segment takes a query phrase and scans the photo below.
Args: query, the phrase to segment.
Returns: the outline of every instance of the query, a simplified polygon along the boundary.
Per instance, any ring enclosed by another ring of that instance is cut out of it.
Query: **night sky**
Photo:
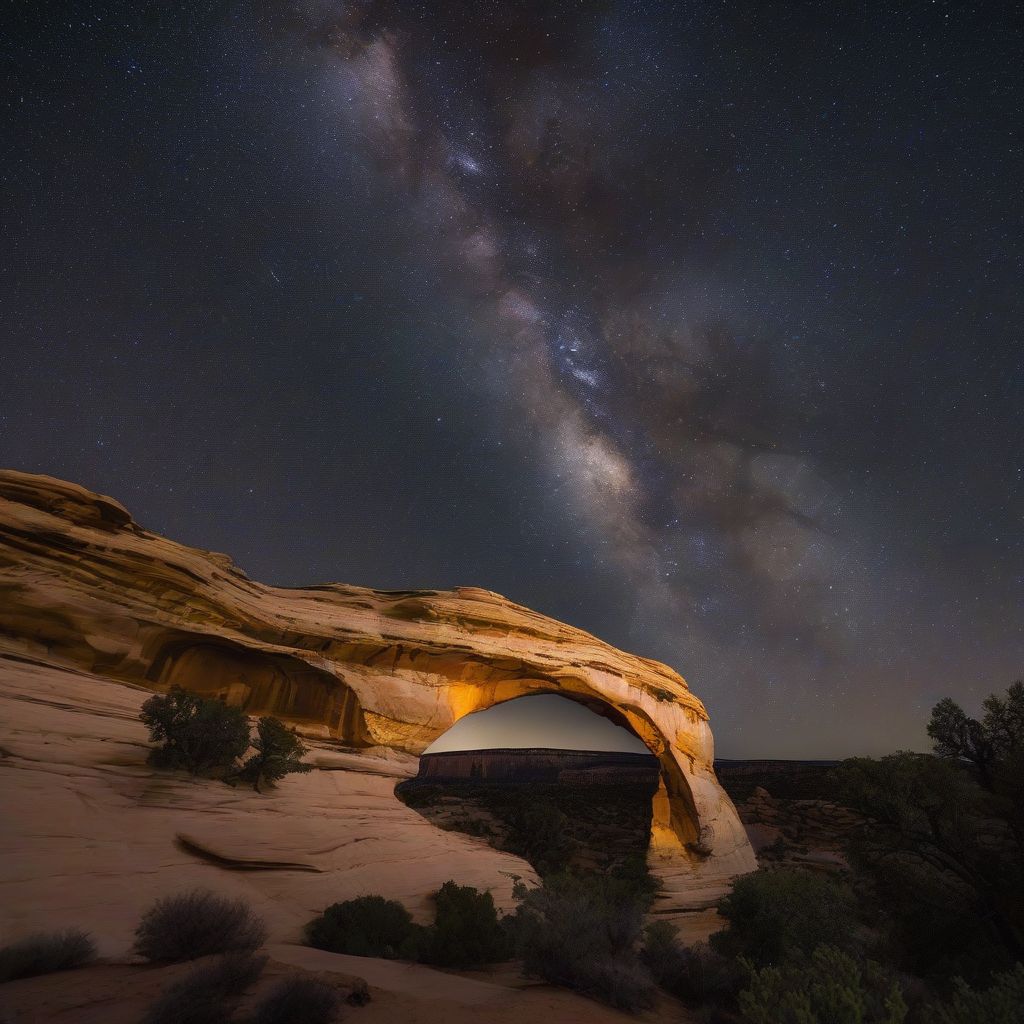
[[[255,579],[290,585],[338,580],[383,588],[483,586],[677,668],[708,706],[721,756],[833,757],[924,746],[929,707],[946,694],[971,707],[1024,672],[1024,435],[1021,16],[1012,5],[767,3],[309,3],[29,3],[5,15],[0,303],[0,464],[72,479],[121,499],[144,526],[190,544],[228,552]]]

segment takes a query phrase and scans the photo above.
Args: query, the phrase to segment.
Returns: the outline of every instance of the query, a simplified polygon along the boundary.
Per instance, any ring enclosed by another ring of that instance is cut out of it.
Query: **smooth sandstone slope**
[[[274,713],[322,742],[323,751],[348,749],[350,765],[375,765],[382,750],[415,756],[464,715],[524,694],[552,691],[577,700],[632,728],[659,758],[663,785],[655,800],[651,850],[652,867],[665,880],[664,909],[694,904],[695,894],[716,892],[727,878],[755,867],[753,854],[733,806],[714,778],[712,738],[705,709],[678,674],[665,666],[618,650],[588,634],[482,590],[386,592],[337,584],[303,589],[275,588],[251,581],[223,555],[186,547],[142,529],[118,502],[75,485],[44,476],[0,471],[0,654],[9,656],[1,691],[7,695],[12,664],[36,666],[34,678],[50,679],[51,695],[22,699],[79,714],[88,703],[81,688],[61,698],[55,670],[68,670],[105,704],[115,692],[136,696],[180,684],[242,705],[252,713]],[[382,802],[414,832],[413,818],[390,793],[395,776],[379,785]],[[297,800],[296,782],[272,797],[282,809]],[[326,787],[334,774],[317,772],[309,785]],[[374,767],[355,776],[383,779]],[[508,882],[499,874],[493,880],[499,894]],[[334,793],[318,796],[331,808]],[[240,818],[259,812],[247,805]],[[133,685],[111,690],[110,681]],[[232,847],[236,856],[249,839]]]
[[[35,932],[81,926],[97,937],[102,955],[125,955],[142,912],[158,897],[201,887],[248,901],[267,922],[272,942],[300,942],[303,926],[330,903],[374,892],[401,900],[423,924],[433,919],[429,896],[449,878],[492,891],[503,910],[511,910],[511,874],[536,881],[526,862],[493,849],[480,840],[438,829],[394,797],[394,785],[415,772],[415,759],[383,748],[352,755],[315,741],[309,759],[319,770],[286,780],[261,796],[246,788],[154,771],[145,763],[149,745],[137,714],[149,691],[82,672],[0,658],[0,943]]]

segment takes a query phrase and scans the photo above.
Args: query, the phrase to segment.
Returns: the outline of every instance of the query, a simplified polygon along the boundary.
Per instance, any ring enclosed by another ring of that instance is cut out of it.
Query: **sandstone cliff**
[[[733,806],[714,778],[712,738],[705,709],[678,674],[661,664],[617,650],[590,635],[483,590],[385,592],[339,584],[299,589],[274,588],[249,580],[226,556],[186,547],[144,530],[117,501],[52,478],[8,471],[0,473],[0,660],[0,671],[34,666],[86,678],[161,690],[177,684],[225,699],[255,713],[272,713],[294,723],[328,748],[365,751],[364,760],[388,751],[416,755],[464,715],[524,694],[553,691],[584,703],[634,730],[659,759],[662,782],[654,803],[651,856],[668,892],[681,896],[754,867],[753,854]]]

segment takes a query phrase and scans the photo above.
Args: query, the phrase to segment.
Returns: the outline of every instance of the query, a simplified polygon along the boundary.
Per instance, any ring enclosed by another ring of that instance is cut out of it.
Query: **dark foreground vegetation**
[[[217,1024],[230,1018],[244,993],[258,981],[266,963],[265,958],[242,953],[231,953],[212,963],[194,968],[188,975],[168,986],[148,1009],[143,1019],[143,1024]]]
[[[243,995],[258,982],[267,960],[254,954],[266,940],[266,927],[244,902],[230,900],[205,891],[193,891],[158,900],[144,915],[136,931],[135,951],[152,962],[179,962],[213,956],[217,959],[194,968],[188,975],[168,986],[147,1012],[143,1024],[216,1024],[231,1019]],[[297,975],[281,980],[247,1018],[249,1024],[328,1024],[337,1019],[341,1002],[337,990],[319,981]],[[355,1001],[364,1001],[360,992]]]
[[[79,929],[70,929],[66,931],[35,935],[0,949],[0,982],[4,982],[81,967],[96,959],[96,948],[89,935]]]
[[[513,950],[508,930],[499,919],[492,895],[448,880],[435,895],[435,922],[429,927],[417,925],[401,903],[376,895],[366,896],[331,905],[307,927],[307,940],[310,945],[333,952],[355,955],[412,960],[444,967],[466,969],[510,959]]]
[[[638,859],[635,831],[649,827],[649,796],[642,816],[635,792],[609,813],[594,796],[473,786],[474,815],[484,813],[499,841],[537,864],[542,886],[515,885],[516,911],[500,917],[490,894],[449,881],[437,892],[434,923],[420,926],[401,904],[375,894],[331,905],[307,927],[309,944],[337,952],[412,960],[460,970],[517,958],[525,974],[562,985],[626,1011],[650,1008],[659,988],[686,1003],[710,1024],[1023,1024],[1024,1003],[1024,684],[1016,683],[1003,695],[988,697],[979,721],[948,700],[936,705],[928,728],[936,753],[848,759],[813,777],[861,823],[848,839],[849,870],[822,874],[769,858],[761,870],[739,879],[719,907],[726,926],[706,943],[683,946],[670,923],[645,924],[655,888]],[[146,1015],[146,1024],[195,1024],[236,1019],[241,997],[255,985],[266,963],[257,953],[266,931],[247,906],[203,891],[160,899],[143,917],[136,932],[136,951],[155,963],[210,958],[165,990]],[[176,692],[147,704],[165,742],[155,759],[206,773],[241,757],[243,737],[234,717]],[[0,950],[0,982],[84,965],[96,956],[89,936],[73,931],[35,937]],[[246,1019],[253,1024],[326,1024],[338,1015],[338,994],[328,986],[296,976],[276,986]],[[296,754],[279,722],[261,731],[255,756],[229,770],[258,779],[272,779]],[[416,786],[404,794],[411,803],[442,804],[437,795]],[[598,841],[578,832],[589,813]],[[366,993],[351,992],[349,1002],[360,1003]]]
[[[614,880],[602,881],[599,875],[565,874],[549,876],[543,886],[530,889],[518,883],[515,892],[518,905],[515,913],[500,917],[490,894],[449,881],[437,892],[435,922],[429,926],[417,925],[402,904],[379,896],[366,896],[330,906],[306,928],[309,944],[333,952],[413,960],[442,967],[465,969],[520,958],[525,973],[578,991],[630,1011],[652,1005],[654,992],[652,978],[637,956],[643,933],[645,900],[638,899]]]
[[[834,800],[860,823],[843,841],[850,869],[825,875],[768,855],[765,869],[739,880],[720,910],[728,925],[708,943],[683,948],[671,926],[663,922],[641,928],[654,883],[637,864],[646,843],[650,795],[619,793],[561,793],[558,786],[405,785],[402,798],[444,826],[482,836],[531,862],[543,879],[543,888],[519,892],[519,910],[502,922],[510,954],[521,958],[525,971],[629,1010],[649,1006],[655,984],[715,1019],[770,1024],[894,1024],[905,1022],[1020,1024],[1024,1017],[1024,685],[1015,682],[1004,695],[987,698],[981,720],[972,719],[950,699],[936,705],[928,728],[935,754],[899,753],[878,759],[858,758],[835,764],[810,764],[773,776],[773,788],[791,800]],[[758,782],[749,765],[722,772],[736,797],[750,796]]]
[[[411,780],[396,787],[399,797],[441,828],[481,837],[497,848],[524,858],[543,879],[566,872],[617,878],[624,889],[634,888],[638,896],[654,891],[654,882],[647,873],[646,852],[650,834],[652,787],[630,783],[583,787],[570,784],[534,783],[527,786],[483,782],[429,783]]]
[[[227,899],[206,891],[192,891],[159,899],[143,916],[137,928],[134,951],[155,965],[203,959],[187,973],[166,986],[142,1016],[142,1024],[224,1024],[230,1020],[245,1024],[331,1024],[339,1018],[343,1001],[354,1006],[364,1005],[370,998],[365,983],[357,980],[343,998],[338,987],[297,973],[280,979],[257,1000],[252,991],[262,977],[268,958],[256,954],[267,936],[264,924],[245,902]],[[72,931],[36,936],[0,949],[0,983],[85,966],[97,958],[92,940],[81,931]],[[250,1009],[239,1014],[240,1004],[248,994]]]

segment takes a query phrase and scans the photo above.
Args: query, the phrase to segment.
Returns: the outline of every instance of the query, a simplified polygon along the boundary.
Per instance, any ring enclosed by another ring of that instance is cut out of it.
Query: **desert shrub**
[[[665,987],[679,998],[696,1003],[711,1001],[731,1003],[735,998],[742,985],[743,976],[742,969],[736,961],[722,956],[705,942],[698,942],[684,949],[679,971]]]
[[[256,751],[244,762],[237,777],[249,783],[259,792],[262,785],[272,785],[287,775],[293,773],[305,773],[312,770],[312,766],[302,763],[301,758],[306,754],[307,749],[293,730],[288,729],[279,719],[272,717],[261,717],[257,725],[257,737],[251,742]]]
[[[684,949],[678,939],[678,928],[669,921],[655,921],[644,930],[644,943],[640,957],[650,970],[653,977],[660,984],[664,985],[666,979],[670,978],[679,967]]]
[[[224,956],[216,962],[195,968],[183,978],[167,987],[149,1008],[143,1018],[142,1024],[220,1024],[229,1019],[241,995],[257,981],[266,962],[265,958],[242,954]]]
[[[742,962],[750,969],[748,987],[739,994],[739,1006],[745,1020],[752,1024],[902,1024],[907,1014],[907,1008],[895,979],[872,961],[858,962],[840,949],[820,945],[808,958],[801,955],[794,956],[782,967],[755,968],[744,958]]]
[[[712,936],[711,943],[715,950],[727,957],[744,956],[757,967],[780,964],[796,953],[808,955],[819,945],[827,945],[850,951],[858,949],[860,929],[855,916],[852,895],[846,887],[831,878],[796,869],[787,869],[754,872],[738,879],[731,892],[720,904],[719,911],[729,924],[726,929]]]
[[[424,962],[451,967],[466,968],[499,961],[508,958],[510,952],[508,938],[500,923],[492,895],[469,886],[459,886],[453,881],[447,881],[436,895],[436,922],[426,933],[420,957]]]
[[[330,1024],[337,1019],[339,1011],[339,998],[335,989],[329,985],[316,979],[293,976],[280,981],[257,1007],[251,1018],[251,1024]]]
[[[626,956],[605,956],[588,965],[580,977],[585,982],[580,991],[613,1007],[631,1013],[650,1008],[654,1002],[654,993],[649,972],[634,955]]]
[[[527,891],[520,886],[516,892],[520,903],[516,913],[514,935],[525,973],[577,990],[628,1012],[652,1006],[653,988],[650,974],[637,958],[636,947],[642,928],[643,910],[637,902],[612,902],[587,892],[585,881],[563,876],[545,881],[544,887]]]
[[[330,951],[355,955],[419,960],[437,965],[466,968],[507,958],[510,952],[509,942],[490,894],[448,880],[436,894],[436,923],[426,929],[416,925],[404,905],[377,895],[366,896],[332,905],[306,927],[306,938],[309,945]]]
[[[413,922],[410,914],[401,903],[376,895],[369,895],[331,905],[307,926],[306,937],[309,945],[332,952],[374,957],[415,959],[421,939],[422,930]]]
[[[262,920],[256,917],[246,903],[217,896],[209,892],[198,890],[157,900],[144,916],[136,930],[135,951],[149,960],[175,962],[189,960],[217,953],[251,953],[266,940],[266,930]]]
[[[720,955],[700,941],[687,948],[678,941],[678,929],[669,922],[659,921],[646,928],[644,945],[640,957],[659,986],[679,998],[691,1003],[702,1003],[712,1000],[732,1000],[741,986],[743,974],[737,963]]]
[[[954,992],[952,997],[930,1007],[934,1024],[1019,1024],[1024,1014],[1024,965],[1018,963],[1012,970],[995,976],[988,988],[974,990],[961,978],[956,979]]]
[[[87,933],[77,929],[70,929],[66,931],[34,935],[0,949],[0,982],[35,976],[74,968],[85,965],[96,958],[95,945]]]
[[[534,799],[532,793],[523,794],[514,793],[505,810],[504,818],[511,830],[507,845],[508,850],[526,859],[542,877],[565,869],[579,845],[569,833],[569,818],[560,808],[546,801]]]
[[[241,709],[230,707],[217,700],[208,700],[175,687],[167,694],[154,696],[145,701],[140,712],[140,720],[148,727],[151,742],[163,744],[151,750],[148,761],[156,767],[167,769],[184,769],[193,774],[218,774],[230,769],[249,747],[249,727],[247,718]]]

